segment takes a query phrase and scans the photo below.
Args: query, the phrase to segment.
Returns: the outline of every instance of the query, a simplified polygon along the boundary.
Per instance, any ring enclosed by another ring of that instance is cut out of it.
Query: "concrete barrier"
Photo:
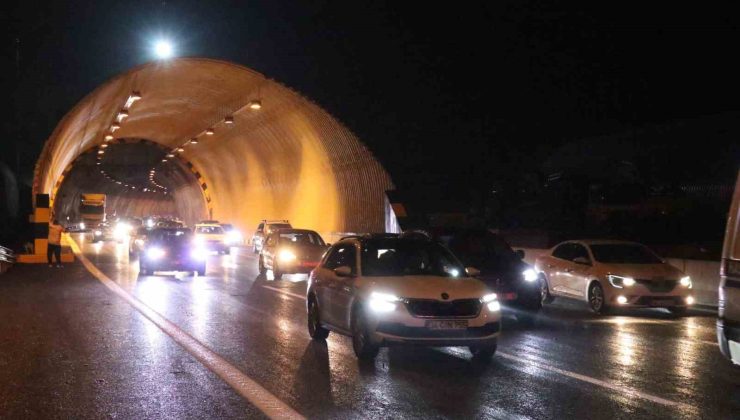
[[[713,261],[682,259],[667,258],[668,263],[681,270],[692,278],[694,294],[695,299],[698,304],[716,307],[718,300],[719,275],[720,261]],[[516,249],[522,249],[525,253],[524,261],[533,265],[536,259],[540,256],[548,253],[550,249],[522,248],[513,247]]]

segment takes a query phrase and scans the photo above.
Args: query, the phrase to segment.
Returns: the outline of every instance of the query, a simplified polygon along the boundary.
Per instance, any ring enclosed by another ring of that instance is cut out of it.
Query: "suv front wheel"
[[[353,311],[351,321],[352,337],[353,349],[358,359],[365,361],[373,360],[377,355],[379,351],[379,347],[371,342],[370,334],[368,330],[367,321],[361,306],[356,306]]]

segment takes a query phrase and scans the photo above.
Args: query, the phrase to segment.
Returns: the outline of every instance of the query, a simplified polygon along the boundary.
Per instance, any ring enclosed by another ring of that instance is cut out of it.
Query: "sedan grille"
[[[651,292],[658,293],[664,293],[671,292],[677,285],[678,281],[674,280],[653,280],[637,279],[636,282],[648,288]]]
[[[459,317],[476,317],[480,311],[481,303],[479,299],[463,299],[447,302],[435,300],[419,299],[406,299],[406,305],[408,310],[413,316],[420,317],[438,317],[442,318]]]

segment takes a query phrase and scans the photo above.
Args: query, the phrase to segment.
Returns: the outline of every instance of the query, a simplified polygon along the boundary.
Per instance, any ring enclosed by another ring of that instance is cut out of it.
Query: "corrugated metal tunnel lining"
[[[53,200],[66,200],[70,194],[63,189],[66,175],[73,174],[73,162],[85,152],[95,150],[106,141],[107,134],[115,142],[119,139],[145,139],[155,142],[179,157],[158,164],[163,174],[168,166],[185,164],[198,181],[197,189],[193,182],[183,182],[171,191],[176,207],[198,219],[201,205],[216,218],[234,223],[249,231],[263,218],[289,218],[294,225],[314,229],[321,232],[382,231],[384,224],[383,204],[385,190],[392,188],[390,177],[356,136],[320,107],[292,90],[249,69],[226,62],[191,58],[148,64],[134,69],[106,83],[82,100],[59,124],[47,142],[37,164],[34,185],[34,193],[51,193]],[[131,104],[132,91],[139,93],[141,98]],[[261,102],[261,110],[251,109],[249,103]],[[200,201],[192,199],[193,187],[200,193]],[[119,122],[121,109],[128,115]],[[197,144],[187,144],[190,138],[197,138]],[[126,195],[121,195],[120,200],[134,199]],[[205,134],[211,128],[213,135]]]

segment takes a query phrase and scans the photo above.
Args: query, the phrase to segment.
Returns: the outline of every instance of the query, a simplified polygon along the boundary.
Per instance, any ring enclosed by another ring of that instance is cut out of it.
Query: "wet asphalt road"
[[[506,318],[498,352],[489,365],[473,362],[466,349],[391,348],[382,350],[374,364],[362,365],[355,359],[349,338],[331,334],[326,344],[311,341],[305,329],[305,276],[286,276],[279,282],[258,275],[255,256],[244,247],[227,256],[210,256],[207,277],[177,276],[137,276],[138,264],[129,262],[125,246],[112,243],[96,246],[82,242],[84,252],[97,267],[134,296],[204,344],[299,413],[310,418],[717,418],[740,418],[740,372],[722,358],[716,346],[713,314],[696,311],[681,319],[660,310],[644,310],[603,317],[592,316],[582,304],[559,301],[546,307],[532,324],[520,323],[513,315]],[[108,290],[78,262],[59,270],[41,266],[18,266],[0,279],[0,418],[260,418],[261,412],[126,302]]]

